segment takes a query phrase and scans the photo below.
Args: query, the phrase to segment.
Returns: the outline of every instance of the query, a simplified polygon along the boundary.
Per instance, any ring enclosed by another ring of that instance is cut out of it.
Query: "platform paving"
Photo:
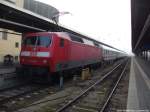
[[[150,63],[148,63],[143,60],[142,59],[133,57],[131,60],[131,68],[130,72],[129,89],[128,93],[127,110],[129,112],[150,112],[150,77],[149,79],[150,73]]]

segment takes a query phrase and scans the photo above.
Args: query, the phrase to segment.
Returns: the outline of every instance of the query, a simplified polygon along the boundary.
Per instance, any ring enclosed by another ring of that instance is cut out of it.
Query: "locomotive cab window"
[[[25,37],[23,41],[23,45],[36,46],[34,45],[38,46],[47,47],[51,44],[51,38],[48,36],[31,36],[29,37]]]
[[[61,38],[60,41],[60,47],[64,47],[65,40]]]
[[[49,46],[51,42],[51,38],[47,36],[39,36],[38,39],[37,45],[39,46],[48,47]]]
[[[25,45],[30,45],[28,46],[32,45],[35,45],[36,43],[37,37],[35,36],[31,36],[33,37],[25,37],[22,44]]]

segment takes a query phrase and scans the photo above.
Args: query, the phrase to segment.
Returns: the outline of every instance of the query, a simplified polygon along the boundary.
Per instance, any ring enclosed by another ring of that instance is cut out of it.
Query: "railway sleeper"
[[[85,108],[96,109],[94,110],[98,109],[98,101],[97,103],[93,103],[87,102],[89,103],[81,103],[75,106],[83,107]]]
[[[85,107],[75,106],[74,104],[73,108],[73,112],[97,112],[97,110]]]

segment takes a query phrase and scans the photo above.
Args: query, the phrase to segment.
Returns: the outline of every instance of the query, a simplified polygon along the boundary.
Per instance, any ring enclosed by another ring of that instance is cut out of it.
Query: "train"
[[[109,47],[105,46],[101,47],[103,48],[103,54],[102,52],[103,56],[104,63],[112,63],[112,62],[123,58],[127,56],[128,55],[122,52],[119,52],[119,51]]]
[[[35,75],[38,74],[48,74],[49,77],[52,73],[53,73],[72,70],[74,69],[87,67],[91,68],[95,65],[100,65],[105,62],[112,61],[113,61],[120,58],[124,56],[121,52],[109,50],[104,48],[101,44],[94,40],[86,38],[66,32],[37,32],[35,33],[27,33],[23,35],[23,36],[20,55],[20,63],[23,69]]]

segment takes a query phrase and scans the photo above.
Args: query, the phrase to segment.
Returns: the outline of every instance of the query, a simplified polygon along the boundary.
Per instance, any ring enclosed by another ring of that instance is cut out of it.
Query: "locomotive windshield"
[[[29,37],[25,37],[23,41],[23,45],[36,46],[34,45],[39,46],[48,47],[49,46],[51,42],[51,38],[48,36],[33,36]]]

